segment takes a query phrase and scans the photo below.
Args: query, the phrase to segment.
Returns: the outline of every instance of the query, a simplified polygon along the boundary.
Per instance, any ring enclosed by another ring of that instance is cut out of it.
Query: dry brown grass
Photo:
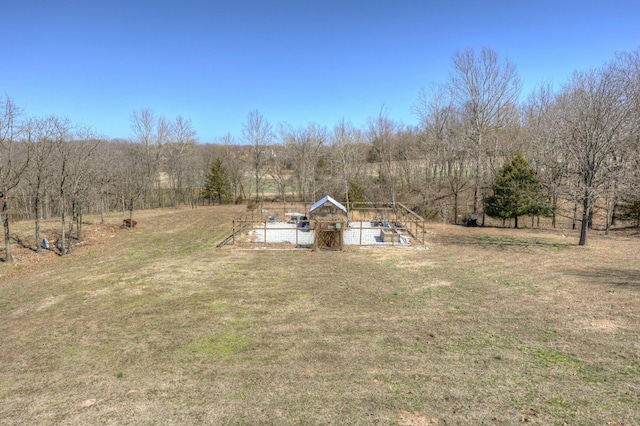
[[[638,236],[592,234],[589,247],[577,247],[577,235],[560,236],[560,232],[433,225],[427,250],[387,249],[351,249],[345,252],[319,252],[216,249],[214,245],[226,235],[238,209],[214,207],[191,210],[140,212],[135,231],[118,230],[119,217],[109,218],[113,225],[92,229],[94,240],[67,257],[20,257],[16,266],[0,265],[0,424],[383,424],[416,425],[473,424],[640,424],[640,261]]]

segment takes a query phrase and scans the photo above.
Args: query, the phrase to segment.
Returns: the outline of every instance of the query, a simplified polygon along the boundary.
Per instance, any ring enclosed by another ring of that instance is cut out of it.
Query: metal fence
[[[226,245],[245,246],[258,246],[279,245],[312,248],[315,238],[314,221],[308,219],[310,204],[260,204],[233,221],[232,234],[219,244],[218,248]],[[343,231],[344,245],[367,246],[372,245],[405,246],[414,244],[425,245],[426,221],[401,203],[355,203],[350,206],[348,226]]]

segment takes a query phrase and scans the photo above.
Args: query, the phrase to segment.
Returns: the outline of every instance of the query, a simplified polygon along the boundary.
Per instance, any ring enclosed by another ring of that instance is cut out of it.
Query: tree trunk
[[[82,239],[82,215],[81,208],[79,208],[77,214],[76,229],[77,237],[77,241],[81,241]]]
[[[59,248],[61,252],[61,256],[64,256],[66,253],[66,214],[64,206],[64,198],[62,198],[61,201],[61,237],[59,241],[58,242]]]
[[[105,223],[104,210],[104,206],[105,202],[104,197],[105,196],[101,195],[100,200],[100,210],[101,224],[103,224]]]
[[[40,236],[41,214],[41,200],[40,195],[36,192],[36,197],[34,202],[35,206],[35,235],[36,249],[36,253],[41,253],[41,246],[40,242],[41,240]]]
[[[454,194],[454,224],[457,224],[458,212],[458,194],[457,190]]]
[[[555,229],[557,225],[557,216],[556,214],[558,202],[558,197],[554,190],[554,192],[552,196],[552,227]]]
[[[74,224],[76,212],[76,206],[75,202],[72,202],[72,206],[71,217],[69,224],[68,243],[67,247],[67,251],[68,253],[72,253],[73,245],[73,234]]]
[[[611,197],[607,197],[607,201],[609,198],[611,203],[607,202],[607,206],[611,205],[610,209],[607,207],[607,223],[606,232],[608,235],[610,227],[616,225],[616,220],[618,197],[618,190],[617,179],[614,178],[613,183],[612,193]]]
[[[474,185],[473,204],[473,213],[477,214],[478,210],[478,202],[479,182],[479,178],[480,180],[479,173],[480,167],[478,162],[476,166],[476,177]]]
[[[589,208],[589,200],[586,196],[583,202],[583,208],[581,228],[580,236],[579,245],[582,246],[586,245],[587,241],[587,236],[589,216],[590,209]]]
[[[611,221],[613,208],[612,205],[611,198],[608,191],[607,191],[605,199],[605,235],[609,235],[611,226]]]
[[[5,261],[8,263],[12,263],[14,259],[11,252],[10,235],[10,229],[9,224],[10,218],[8,209],[9,207],[7,202],[3,200],[2,205],[2,213],[4,233],[5,247],[5,254],[6,252]]]
[[[482,190],[482,224],[483,228],[485,225],[486,211],[485,204],[486,196],[485,198],[484,187]],[[516,219],[516,228],[517,226],[517,217]]]
[[[129,228],[132,229],[133,229],[133,199],[130,200],[129,217]]]

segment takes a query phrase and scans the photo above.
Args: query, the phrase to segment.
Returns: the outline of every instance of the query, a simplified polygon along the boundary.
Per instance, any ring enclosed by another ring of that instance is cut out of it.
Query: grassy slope
[[[554,424],[640,424],[640,261],[637,238],[592,236],[589,247],[576,247],[574,237],[564,239],[555,233],[434,226],[428,250],[383,249],[312,253],[216,249],[237,210],[215,207],[192,210],[143,212],[137,218],[141,226],[133,232],[124,231],[76,254],[26,266],[0,266],[0,424],[370,424],[510,424],[526,421]]]

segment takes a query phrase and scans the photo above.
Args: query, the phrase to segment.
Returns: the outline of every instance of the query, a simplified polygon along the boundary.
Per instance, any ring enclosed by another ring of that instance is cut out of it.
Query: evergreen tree
[[[222,163],[221,159],[218,157],[215,161],[208,174],[206,184],[205,182],[204,197],[210,200],[217,199],[220,204],[227,201],[229,194],[229,180],[227,172]]]
[[[485,199],[485,211],[487,215],[504,219],[514,218],[516,229],[518,226],[518,217],[523,215],[532,216],[550,216],[551,208],[543,191],[542,187],[533,170],[521,154],[517,154],[511,162],[504,165],[499,171],[492,188],[494,195]]]
[[[616,214],[616,218],[621,220],[632,221],[635,227],[640,227],[640,196],[636,195],[630,195],[623,197],[618,208],[618,213]]]

